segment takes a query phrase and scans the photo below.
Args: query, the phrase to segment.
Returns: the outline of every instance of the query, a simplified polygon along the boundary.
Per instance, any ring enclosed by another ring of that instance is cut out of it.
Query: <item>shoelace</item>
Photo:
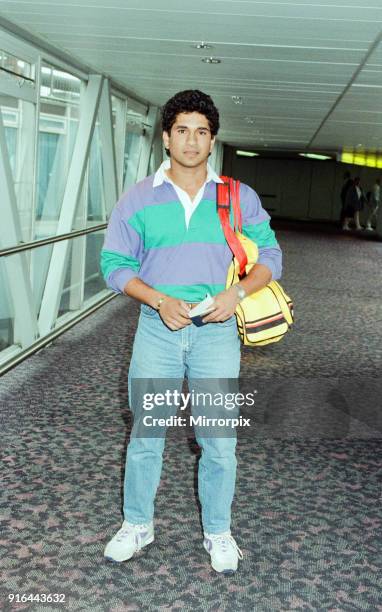
[[[228,545],[232,546],[236,550],[238,554],[239,559],[243,560],[243,554],[241,550],[238,546],[235,540],[231,534],[212,534],[207,536],[211,540],[222,548],[223,552],[226,552],[228,548]]]
[[[143,529],[148,530],[148,525],[146,524],[138,524],[136,525],[130,524],[121,528],[119,531],[117,535],[117,540],[120,541],[132,532],[134,532],[136,527],[139,530]]]

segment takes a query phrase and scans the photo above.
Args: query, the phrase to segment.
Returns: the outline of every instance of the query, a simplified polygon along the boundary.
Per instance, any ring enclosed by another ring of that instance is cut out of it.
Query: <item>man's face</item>
[[[179,113],[171,129],[170,134],[163,132],[163,139],[165,148],[170,150],[171,158],[184,167],[196,167],[205,162],[213,148],[215,140],[212,136],[207,118],[203,115],[197,112],[190,113]]]

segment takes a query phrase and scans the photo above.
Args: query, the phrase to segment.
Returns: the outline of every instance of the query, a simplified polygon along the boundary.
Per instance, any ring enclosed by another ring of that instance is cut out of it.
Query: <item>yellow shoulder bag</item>
[[[294,322],[293,304],[291,300],[277,281],[271,281],[267,286],[243,299],[238,305],[235,313],[237,321],[239,335],[244,345],[255,346],[260,346],[276,342],[282,339]],[[241,233],[240,182],[228,177],[221,176],[224,183],[217,184],[217,209],[225,236],[234,256],[229,268],[226,283],[226,289],[241,280],[249,271],[258,259],[258,247],[254,242]],[[234,222],[234,230],[230,224],[231,199],[233,204]]]

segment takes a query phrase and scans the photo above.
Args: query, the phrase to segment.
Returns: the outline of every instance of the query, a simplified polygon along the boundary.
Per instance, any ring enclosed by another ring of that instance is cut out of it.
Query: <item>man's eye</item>
[[[178,129],[178,133],[182,134],[186,132],[185,131],[184,129]]]

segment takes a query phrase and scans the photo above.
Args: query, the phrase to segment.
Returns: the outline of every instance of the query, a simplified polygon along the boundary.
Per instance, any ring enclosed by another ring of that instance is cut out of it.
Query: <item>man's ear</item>
[[[170,138],[169,134],[165,131],[162,132],[162,137],[165,149],[169,149],[169,142]]]
[[[214,149],[215,141],[215,137],[214,135],[211,139],[210,148],[210,153],[212,153],[213,147]]]

